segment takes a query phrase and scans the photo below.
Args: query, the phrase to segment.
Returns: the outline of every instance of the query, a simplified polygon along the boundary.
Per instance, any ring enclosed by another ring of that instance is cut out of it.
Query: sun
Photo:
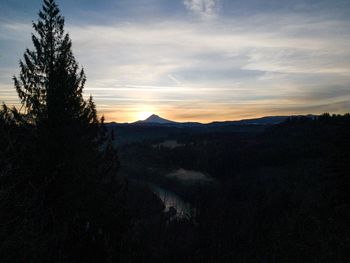
[[[138,115],[138,120],[144,120],[150,116],[152,115],[152,113],[147,111],[142,111],[144,112],[139,112]]]

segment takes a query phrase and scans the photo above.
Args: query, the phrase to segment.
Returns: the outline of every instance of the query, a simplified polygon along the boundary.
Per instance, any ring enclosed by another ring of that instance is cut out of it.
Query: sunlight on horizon
[[[138,115],[138,120],[144,120],[151,116],[152,114],[152,112],[144,111],[146,112],[139,112]]]

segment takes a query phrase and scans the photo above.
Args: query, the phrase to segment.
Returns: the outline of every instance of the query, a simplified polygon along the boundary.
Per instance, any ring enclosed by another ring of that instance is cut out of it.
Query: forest
[[[0,113],[0,262],[243,262],[350,262],[350,153],[350,114],[323,114],[315,116],[292,116],[277,124],[246,124],[229,128],[214,129],[193,127],[185,128],[158,126],[149,127],[135,126],[117,126],[106,123],[103,116],[99,117],[93,98],[85,96],[83,91],[87,77],[73,55],[71,38],[64,30],[64,19],[54,0],[44,0],[38,19],[33,25],[33,50],[27,49],[19,65],[21,70],[13,79],[21,107],[10,107],[3,103]],[[166,200],[155,191],[154,186],[168,190],[189,206],[182,211],[175,205],[167,205]]]

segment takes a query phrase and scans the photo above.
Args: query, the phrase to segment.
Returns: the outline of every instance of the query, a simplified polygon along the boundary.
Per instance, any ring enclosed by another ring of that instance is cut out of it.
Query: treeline
[[[325,114],[316,119],[302,118],[293,118],[282,124],[271,128],[256,138],[256,144],[242,151],[243,158],[247,158],[245,167],[233,172],[231,176],[222,177],[222,191],[208,194],[202,203],[200,220],[202,239],[201,248],[207,248],[207,257],[211,257],[210,247],[218,248],[214,257],[217,261],[256,262],[347,262],[350,257],[349,251],[350,245],[350,229],[347,222],[350,218],[350,198],[349,194],[350,180],[349,144],[350,122],[349,114],[332,116]]]
[[[261,166],[276,166],[294,162],[300,159],[324,158],[329,154],[333,154],[346,144],[349,119],[349,115],[334,115],[324,114],[317,117],[290,117],[283,123],[269,127],[265,132],[250,132],[242,133],[238,132],[208,133],[170,136],[169,139],[177,141],[179,145],[172,148],[167,147],[153,141],[133,144],[121,147],[120,151],[126,162],[130,159],[131,155],[136,155],[138,162],[151,166],[180,167],[192,170],[199,170],[207,173],[216,178],[232,177],[238,172],[255,169]]]

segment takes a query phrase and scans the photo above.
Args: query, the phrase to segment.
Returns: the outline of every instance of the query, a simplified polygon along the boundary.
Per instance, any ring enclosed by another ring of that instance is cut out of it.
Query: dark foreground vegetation
[[[350,218],[349,195],[350,180],[349,176],[350,166],[349,153],[350,115],[334,115],[324,114],[318,117],[292,117],[283,123],[267,127],[263,132],[256,132],[192,133],[175,136],[171,134],[165,140],[178,140],[178,147],[165,147],[155,141],[136,143],[120,147],[119,152],[123,170],[141,180],[149,180],[176,192],[194,204],[196,211],[188,221],[172,222],[173,225],[181,228],[173,235],[181,237],[189,233],[187,228],[181,229],[184,225],[191,226],[190,249],[178,252],[177,248],[184,243],[180,240],[176,240],[169,244],[168,250],[164,250],[162,240],[155,244],[155,254],[161,261],[172,261],[172,253],[179,252],[173,261],[179,260],[191,262],[348,262],[350,258],[350,228],[348,223]],[[186,182],[161,176],[180,167],[189,170],[199,170],[213,177],[213,182],[204,184],[200,182],[190,185]]]
[[[87,100],[83,98],[85,75],[80,71],[71,51],[71,41],[63,30],[64,22],[53,0],[44,0],[44,6],[34,27],[35,33],[33,37],[34,51],[27,50],[20,65],[20,75],[13,80],[23,107],[19,109],[3,106],[0,115],[0,262],[349,262],[350,258],[350,166],[350,115],[334,115],[324,114],[318,117],[293,117],[278,125],[264,126],[243,126],[232,129],[211,130],[160,128],[161,136],[142,136],[142,126],[138,127],[138,140],[127,137],[128,143],[118,144],[120,130],[107,128],[98,118],[92,98]],[[177,218],[175,208],[166,210],[162,201],[147,186],[146,182],[151,182],[171,190],[192,204],[193,212]],[[179,169],[202,172],[204,180],[166,176]]]

